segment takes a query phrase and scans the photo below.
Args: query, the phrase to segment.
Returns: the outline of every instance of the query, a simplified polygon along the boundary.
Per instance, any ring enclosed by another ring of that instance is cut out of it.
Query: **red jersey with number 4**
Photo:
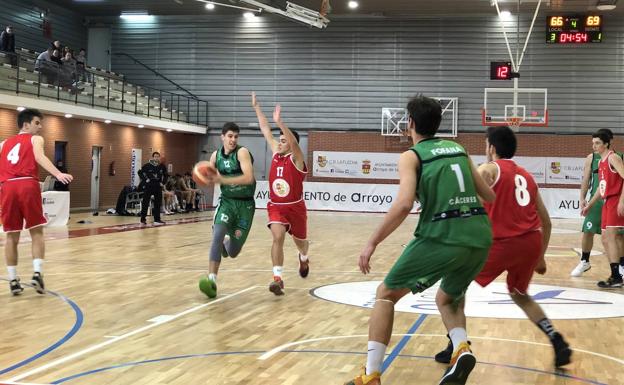
[[[270,200],[272,203],[283,204],[299,202],[303,199],[303,182],[307,174],[307,169],[304,162],[304,170],[299,170],[295,164],[291,153],[285,155],[281,155],[276,153],[273,157],[270,169],[269,181],[270,193]]]
[[[32,141],[33,134],[19,134],[7,139],[3,144],[0,153],[0,183],[4,182],[10,179],[30,177],[38,180],[38,167],[35,159]]]
[[[541,228],[541,222],[538,215],[536,202],[538,191],[538,187],[533,178],[525,169],[517,165],[512,159],[501,159],[493,162],[498,168],[498,177],[491,187],[497,195],[493,203],[484,202],[484,206],[492,223],[493,239],[516,237]]]
[[[606,157],[600,160],[599,165],[599,190],[602,198],[605,199],[611,196],[618,195],[621,193],[623,185],[623,180],[620,176],[617,171],[613,169],[609,163],[608,158],[615,152],[609,151]]]

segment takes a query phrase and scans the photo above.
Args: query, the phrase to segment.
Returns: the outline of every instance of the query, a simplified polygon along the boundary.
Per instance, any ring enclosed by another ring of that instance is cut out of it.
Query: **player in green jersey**
[[[480,271],[486,261],[492,238],[491,226],[479,198],[489,202],[494,200],[495,194],[479,174],[463,147],[453,141],[435,138],[441,120],[442,112],[440,104],[436,100],[418,95],[409,101],[407,108],[409,114],[408,131],[415,145],[400,156],[399,165],[400,186],[397,197],[382,223],[369,239],[359,258],[359,268],[365,275],[371,271],[370,260],[377,246],[400,225],[412,209],[416,197],[421,204],[421,214],[414,238],[407,246],[377,290],[376,301],[370,318],[367,362],[365,372],[345,384],[350,385],[380,385],[381,368],[387,346],[390,340],[394,315],[394,306],[405,294],[423,292],[441,279],[441,285],[436,295],[436,304],[453,343],[454,352],[451,364],[439,384],[464,384],[476,361],[467,343],[466,322],[462,304],[469,284]]]
[[[217,275],[221,261],[221,257],[236,257],[240,252],[251,228],[255,210],[254,196],[256,183],[253,168],[253,157],[246,147],[238,146],[239,128],[235,123],[229,122],[223,126],[221,138],[223,143],[222,147],[211,154],[208,180],[213,183],[220,184],[221,194],[219,204],[214,217],[213,239],[210,251],[209,272],[208,277],[200,278],[200,290],[212,299],[216,296],[217,286]]]

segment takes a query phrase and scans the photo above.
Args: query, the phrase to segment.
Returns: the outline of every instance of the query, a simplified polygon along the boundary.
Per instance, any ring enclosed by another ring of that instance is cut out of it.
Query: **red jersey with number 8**
[[[281,155],[276,153],[273,157],[270,169],[269,181],[270,197],[270,201],[274,203],[285,204],[298,202],[303,199],[303,182],[307,174],[307,169],[304,162],[304,169],[299,171],[292,158],[292,154]]]
[[[484,202],[484,206],[492,223],[493,239],[498,239],[515,237],[541,229],[541,222],[538,215],[536,202],[538,191],[538,187],[533,178],[525,169],[519,166],[512,159],[500,159],[493,162],[498,168],[498,177],[491,187],[497,195],[493,203]]]
[[[616,195],[620,195],[623,185],[623,180],[618,173],[618,172],[613,169],[612,168],[608,160],[610,156],[615,153],[613,151],[609,151],[606,157],[600,160],[599,165],[599,190],[602,198],[606,200],[609,197]]]
[[[33,134],[18,134],[4,141],[0,155],[0,183],[6,182],[7,180],[19,178],[31,177],[38,180],[38,167],[35,159],[32,141]]]

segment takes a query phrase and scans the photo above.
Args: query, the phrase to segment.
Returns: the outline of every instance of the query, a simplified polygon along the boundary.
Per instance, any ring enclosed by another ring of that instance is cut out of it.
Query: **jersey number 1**
[[[451,169],[455,172],[458,182],[460,190],[461,193],[465,192],[465,184],[463,175],[460,167],[459,164],[451,164]]]
[[[7,158],[11,164],[16,165],[19,161],[19,151],[22,143],[18,143],[11,149],[7,155]]]

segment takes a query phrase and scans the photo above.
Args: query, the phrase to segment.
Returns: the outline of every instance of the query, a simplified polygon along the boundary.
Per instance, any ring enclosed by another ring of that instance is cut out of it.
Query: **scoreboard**
[[[546,39],[546,43],[555,44],[573,44],[602,43],[602,16],[598,15],[556,15],[547,17]]]

